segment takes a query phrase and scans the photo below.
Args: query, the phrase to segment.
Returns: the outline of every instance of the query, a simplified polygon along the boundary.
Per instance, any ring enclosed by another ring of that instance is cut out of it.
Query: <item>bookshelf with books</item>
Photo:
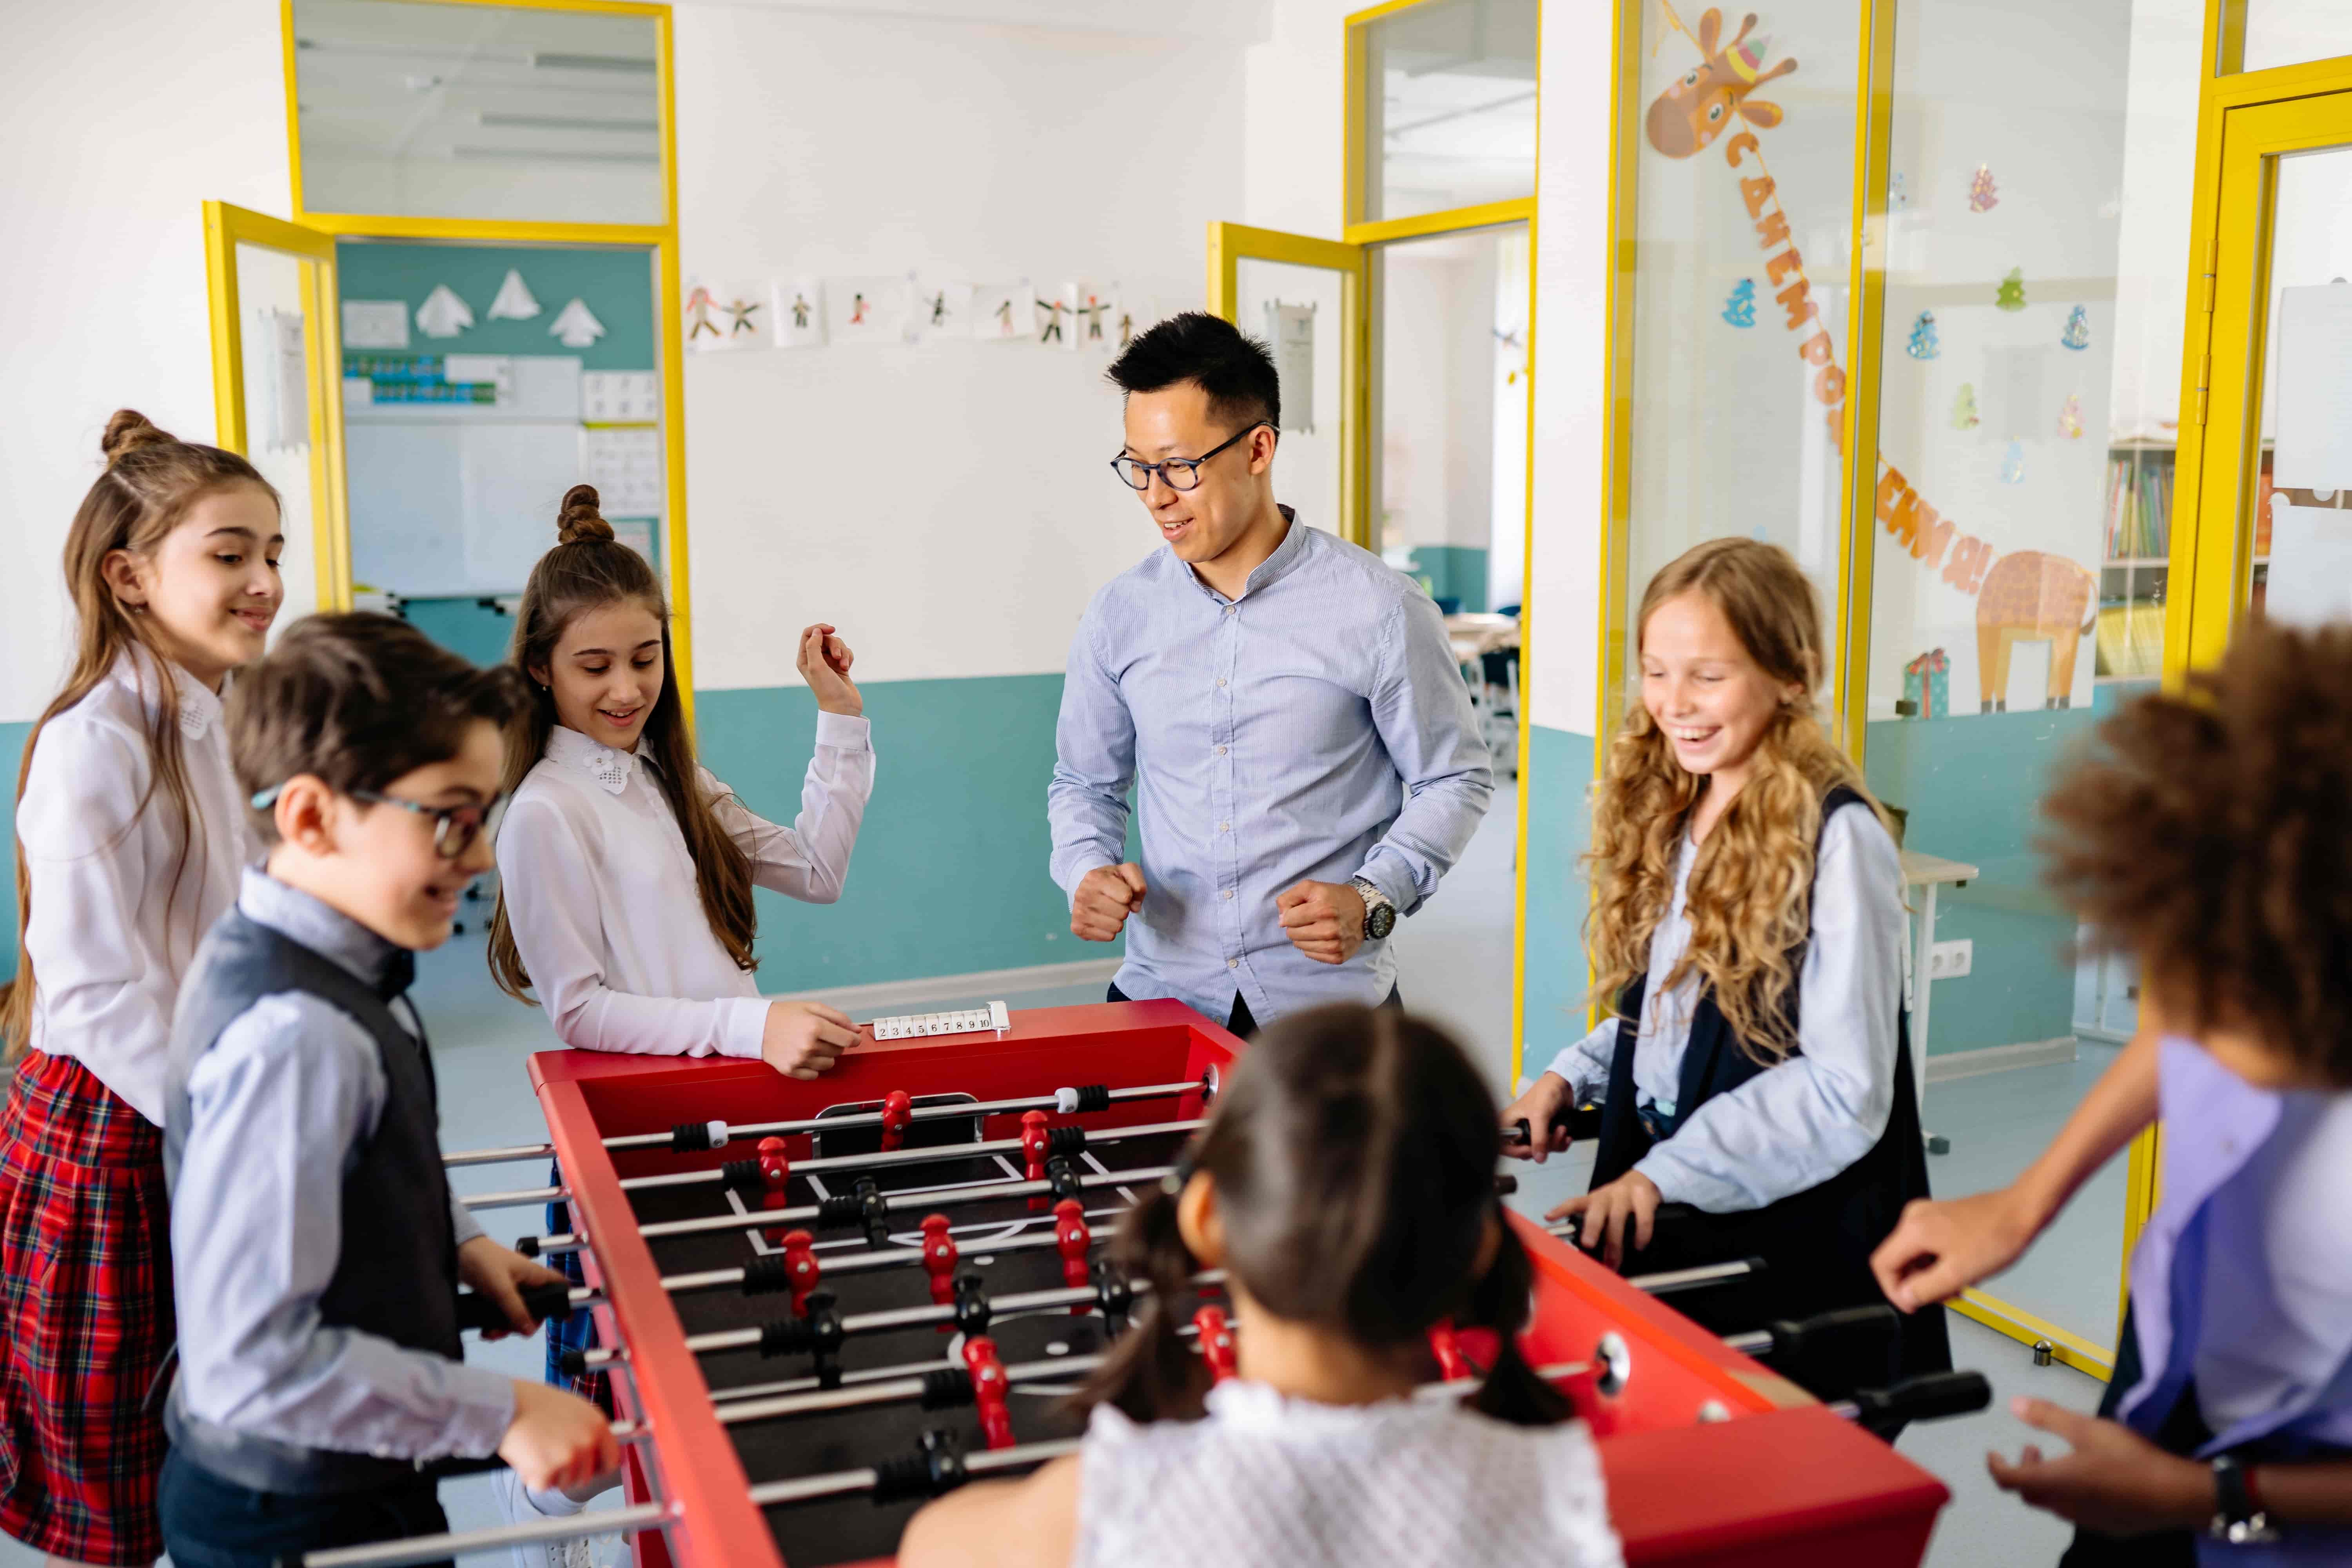
[[[2168,592],[2175,465],[2175,443],[2167,437],[2134,437],[2110,442],[2095,675],[2099,682],[2157,680],[2161,675],[2164,606]]]

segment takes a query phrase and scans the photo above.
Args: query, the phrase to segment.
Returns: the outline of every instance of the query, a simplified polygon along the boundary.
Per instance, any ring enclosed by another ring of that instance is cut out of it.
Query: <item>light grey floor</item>
[[[1986,1372],[1996,1386],[1995,1407],[1976,1416],[1913,1427],[1899,1446],[1953,1490],[1927,1560],[1928,1568],[2025,1568],[2054,1562],[2067,1531],[1994,1489],[1982,1464],[1989,1446],[2013,1454],[2029,1434],[2005,1409],[2009,1396],[2025,1392],[2085,1411],[2095,1406],[2102,1385],[2063,1366],[2035,1369],[2025,1348],[1968,1321],[1953,1320],[1957,1363]],[[1511,1009],[1514,801],[1507,785],[1461,864],[1399,937],[1400,984],[1410,1005],[1442,1021],[1470,1047],[1500,1092],[1507,1092]],[[468,932],[420,961],[417,995],[433,1038],[441,1089],[444,1146],[453,1150],[539,1140],[544,1131],[524,1074],[524,1058],[552,1044],[541,1014],[508,1000],[488,980],[479,910]],[[2029,1069],[1930,1088],[1929,1122],[1954,1140],[1954,1152],[1930,1163],[1937,1192],[1955,1195],[2006,1181],[2043,1143],[2104,1062],[2088,1058],[2072,1067]],[[2064,1226],[1995,1289],[2104,1342],[2112,1328],[2120,1231],[2121,1173],[2112,1171],[2081,1195]],[[1584,1187],[1591,1156],[1580,1147],[1540,1168],[1526,1165],[1516,1205],[1532,1214]],[[457,1530],[500,1522],[485,1479],[445,1484],[443,1501]],[[468,1337],[469,1360],[519,1377],[538,1377],[543,1354],[539,1342],[481,1344]],[[519,1165],[462,1169],[452,1175],[461,1194],[539,1184],[544,1169]],[[1003,995],[1014,1009],[1100,1000],[1102,988],[1091,984]],[[506,1210],[492,1217],[491,1234],[506,1237],[538,1228],[536,1210]],[[0,1568],[29,1568],[39,1560],[15,1543],[0,1538]],[[919,1004],[925,1012],[995,999],[977,996]],[[606,1542],[599,1562],[614,1561],[618,1547]],[[900,1011],[886,1001],[866,1012]]]

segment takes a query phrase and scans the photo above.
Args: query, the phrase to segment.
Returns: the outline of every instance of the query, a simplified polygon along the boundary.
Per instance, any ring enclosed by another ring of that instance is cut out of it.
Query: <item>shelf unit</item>
[[[2110,440],[2094,681],[2100,684],[2156,679],[2160,675],[2164,605],[2168,595],[2175,443],[2168,436],[2120,437]]]

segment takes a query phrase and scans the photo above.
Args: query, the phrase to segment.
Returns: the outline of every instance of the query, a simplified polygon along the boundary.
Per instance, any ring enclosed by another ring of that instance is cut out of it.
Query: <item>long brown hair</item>
[[[1661,570],[1644,591],[1637,626],[1644,629],[1657,606],[1685,593],[1702,593],[1720,610],[1747,653],[1773,682],[1801,687],[1801,696],[1779,707],[1758,745],[1750,775],[1697,851],[1687,887],[1690,947],[1669,975],[1648,977],[1652,992],[1671,988],[1696,971],[1746,1052],[1767,1066],[1784,1058],[1796,1046],[1789,1005],[1797,976],[1790,955],[1810,931],[1811,890],[1823,800],[1841,784],[1878,809],[1854,764],[1828,739],[1814,708],[1822,666],[1822,622],[1810,586],[1793,558],[1777,545],[1728,537],[1699,544]],[[1592,879],[1585,937],[1595,977],[1591,1000],[1614,1011],[1630,979],[1646,970],[1651,936],[1671,905],[1680,840],[1706,780],[1684,769],[1643,701],[1634,701],[1613,741],[1594,806],[1591,848],[1583,858]]]
[[[1441,1319],[1495,1331],[1500,1350],[1473,1404],[1485,1415],[1519,1425],[1551,1425],[1571,1413],[1565,1399],[1533,1373],[1516,1345],[1531,1311],[1532,1263],[1501,1212],[1493,1177],[1499,1150],[1498,1109],[1464,1050],[1436,1026],[1393,1010],[1341,1004],[1291,1016],[1260,1032],[1238,1064],[1189,1159],[1214,1180],[1230,1275],[1270,1314],[1332,1330],[1369,1351],[1411,1352]],[[1116,1264],[1151,1281],[1131,1325],[1077,1396],[1080,1408],[1108,1402],[1138,1421],[1199,1416],[1208,1380],[1204,1365],[1176,1333],[1177,1310],[1196,1265],[1178,1232],[1176,1196],[1154,1185],[1125,1215],[1110,1251]],[[1477,1267],[1490,1233],[1498,1237],[1483,1272]]]
[[[558,519],[558,543],[533,566],[518,608],[509,661],[530,680],[530,700],[520,720],[508,727],[502,789],[509,798],[541,758],[557,722],[551,689],[530,673],[549,666],[564,630],[577,616],[617,602],[640,604],[660,621],[665,679],[639,741],[680,828],[696,869],[700,901],[710,930],[742,971],[755,970],[756,919],[749,851],[727,834],[703,789],[677,684],[668,605],[650,563],[635,549],[617,541],[601,512],[595,488],[582,484],[565,492]],[[492,923],[488,952],[490,969],[501,990],[527,1003],[531,982],[515,942],[502,888]]]
[[[65,681],[32,727],[20,764],[16,798],[20,805],[42,730],[52,719],[78,704],[106,679],[124,652],[138,650],[142,688],[151,677],[156,684],[148,706],[147,743],[151,776],[131,817],[133,826],[159,791],[180,826],[180,849],[165,903],[176,897],[192,852],[203,849],[201,826],[194,814],[177,710],[179,693],[173,668],[144,616],[118,599],[104,576],[104,563],[117,550],[149,556],[199,500],[240,483],[257,486],[277,502],[278,493],[243,457],[219,447],[179,441],[134,410],[121,409],[109,419],[100,444],[107,465],[77,510],[63,551],[63,573],[75,612],[77,641]],[[0,986],[0,1040],[12,1061],[29,1045],[36,983],[26,936],[30,921],[31,884],[21,838],[16,850],[18,966],[14,983]]]

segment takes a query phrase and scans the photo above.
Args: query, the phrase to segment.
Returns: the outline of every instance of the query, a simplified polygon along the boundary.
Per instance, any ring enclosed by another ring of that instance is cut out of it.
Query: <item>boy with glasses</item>
[[[164,1414],[172,1443],[159,1502],[166,1544],[179,1568],[262,1568],[310,1551],[446,1530],[426,1461],[498,1453],[531,1486],[573,1484],[618,1462],[604,1415],[571,1394],[463,1365],[456,1310],[460,1281],[494,1301],[519,1332],[536,1329],[520,1289],[562,1278],[487,1238],[449,1193],[438,1144],[436,1083],[420,1019],[405,1000],[415,953],[446,942],[465,886],[492,863],[486,828],[496,804],[503,728],[524,701],[518,671],[478,670],[391,616],[318,616],[296,626],[235,686],[227,714],[233,759],[268,856],[246,872],[237,903],[205,936],[181,992],[172,1036],[163,1152],[173,1200],[173,1259],[181,1300],[181,1373]]]
[[[1085,941],[1129,940],[1110,999],[1175,997],[1246,1036],[1256,1025],[1318,1003],[1396,1001],[1392,926],[1427,899],[1468,843],[1492,796],[1490,763],[1434,603],[1375,555],[1307,525],[1275,500],[1272,475],[1280,416],[1279,378],[1266,348],[1219,318],[1189,311],[1137,337],[1108,372],[1124,395],[1124,447],[1111,466],[1141,502],[1165,546],[1097,592],[1072,641],[1048,801],[1054,879],[1071,895],[1072,931]],[[1139,860],[1123,860],[1132,793],[1142,832]]]

